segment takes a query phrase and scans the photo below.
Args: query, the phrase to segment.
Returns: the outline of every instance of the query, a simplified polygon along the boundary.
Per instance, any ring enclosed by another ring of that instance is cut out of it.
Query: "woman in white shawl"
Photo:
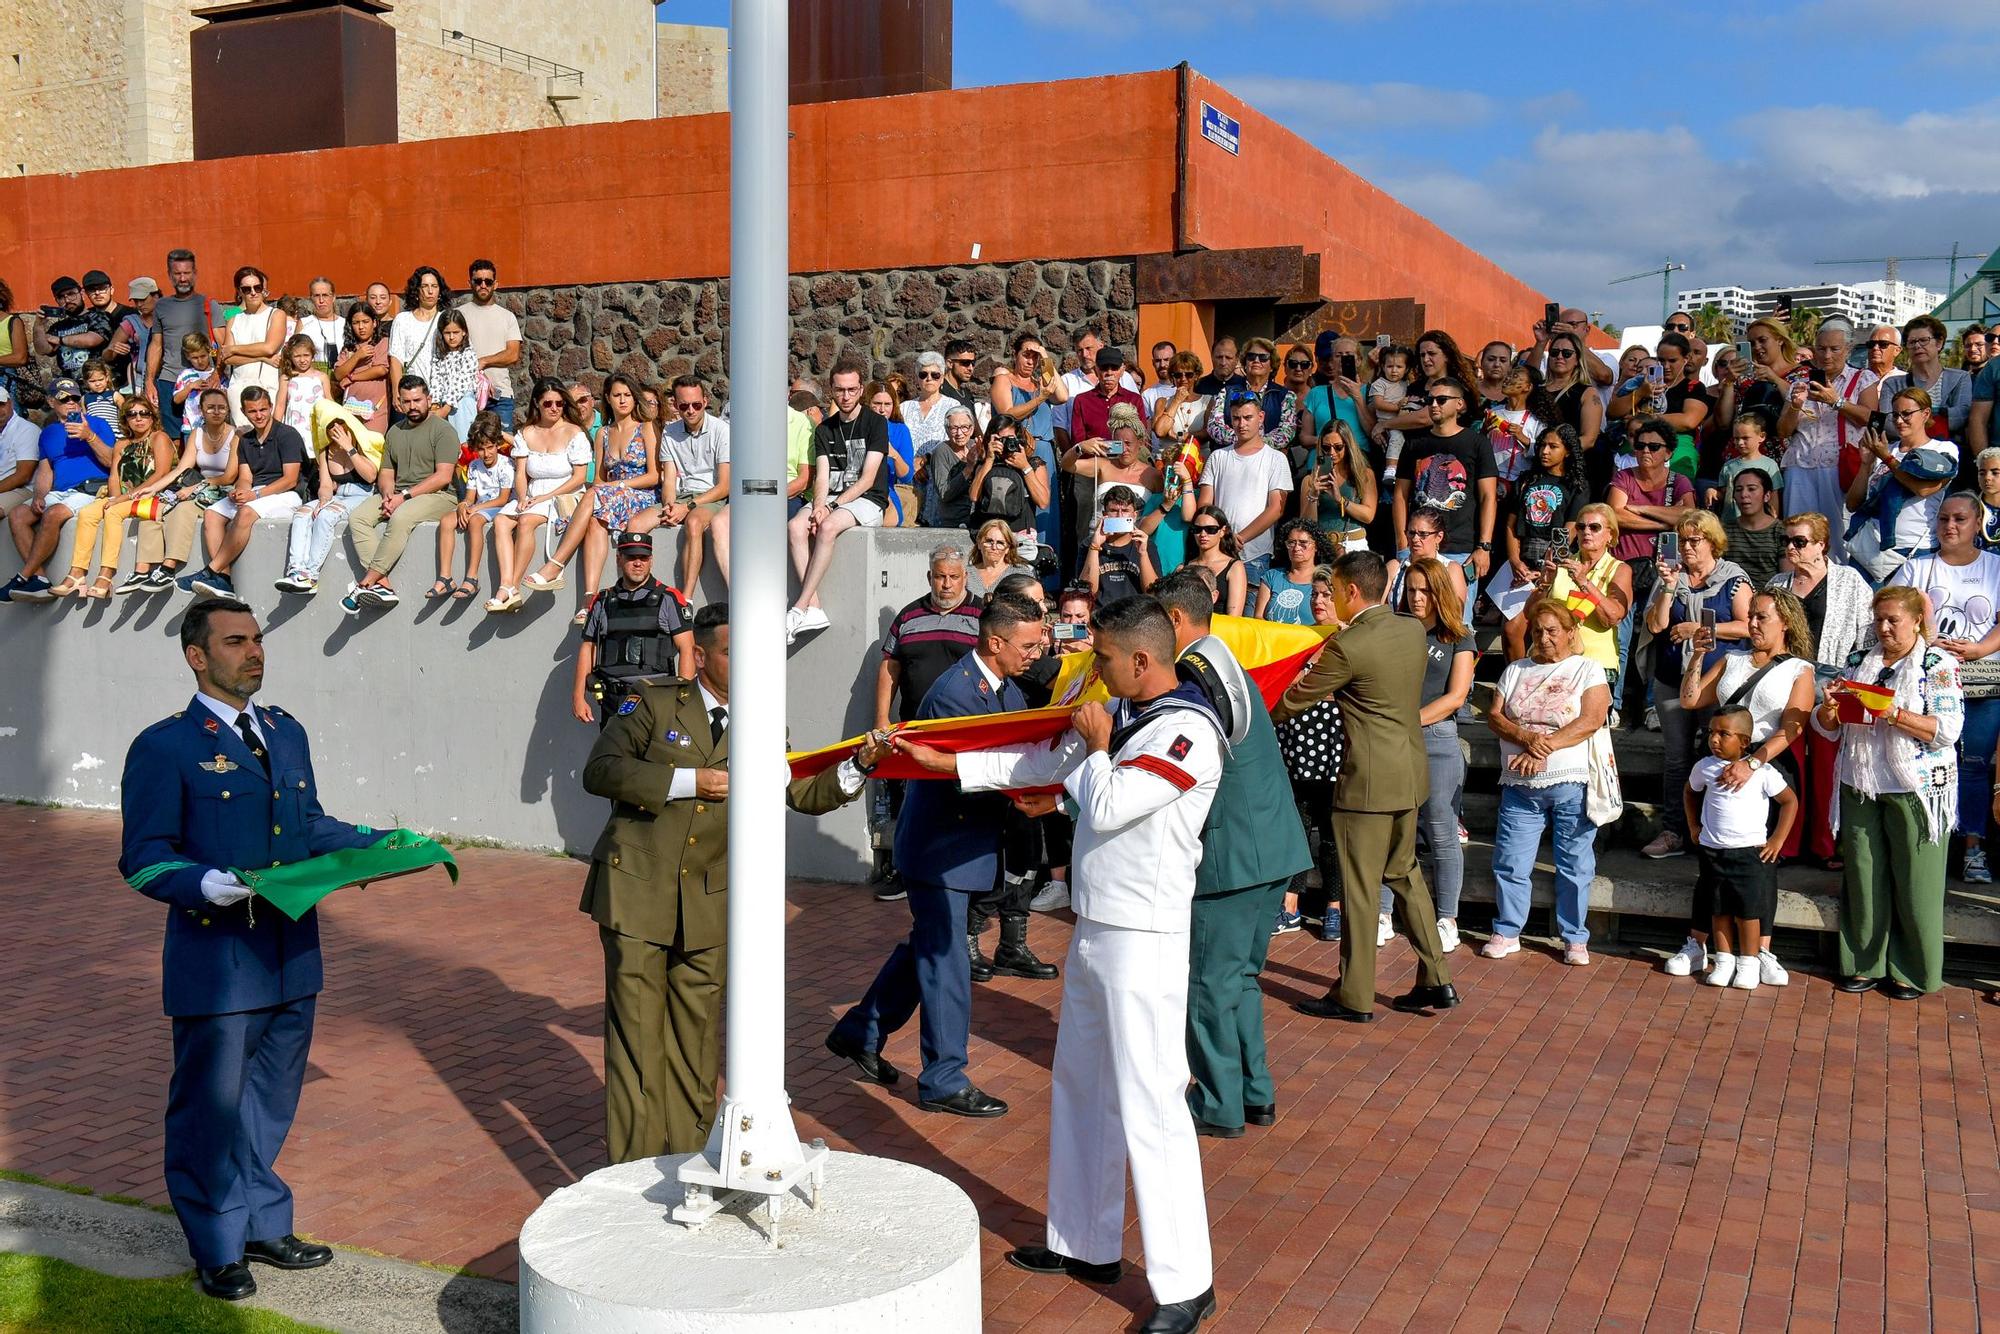
[[[1879,986],[1893,999],[1910,1000],[1941,988],[1946,857],[1957,804],[1956,745],[1963,725],[1963,698],[1956,658],[1929,643],[1925,597],[1916,589],[1898,586],[1880,589],[1872,599],[1877,646],[1851,656],[1845,680],[1893,692],[1893,702],[1870,716],[1855,691],[1836,680],[1813,716],[1813,727],[1824,736],[1839,738],[1838,794],[1833,817],[1845,863],[1838,943],[1841,992],[1862,992]]]

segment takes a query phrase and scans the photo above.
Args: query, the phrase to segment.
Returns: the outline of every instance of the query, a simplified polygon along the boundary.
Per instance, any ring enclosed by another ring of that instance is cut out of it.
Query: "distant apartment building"
[[[1859,327],[1886,325],[1900,326],[1912,317],[1931,311],[1942,299],[1940,294],[1907,282],[1874,281],[1852,284],[1821,284],[1752,290],[1735,285],[1686,290],[1678,295],[1675,308],[1692,314],[1711,304],[1719,308],[1739,335],[1750,321],[1788,307],[1794,311],[1812,307],[1827,315],[1842,315]]]
[[[560,3],[475,3],[471,0],[345,0],[395,29],[396,137],[403,142],[515,130],[726,110],[726,30],[656,22],[654,6],[641,0],[564,0]],[[190,160],[194,154],[190,37],[211,5],[180,0],[42,0],[12,7],[0,51],[0,175],[24,175],[95,170]],[[253,0],[221,7],[234,17],[321,7],[294,0]],[[288,71],[274,67],[264,85],[243,88],[245,98],[285,98]]]

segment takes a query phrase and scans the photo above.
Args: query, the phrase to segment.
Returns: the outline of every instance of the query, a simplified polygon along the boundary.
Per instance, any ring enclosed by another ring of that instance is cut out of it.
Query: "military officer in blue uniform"
[[[230,599],[197,601],[182,619],[179,638],[198,690],[186,709],[142,732],[129,749],[122,781],[123,834],[120,872],[134,888],[168,906],[163,963],[165,1013],[171,1018],[174,1062],[165,1120],[164,1167],[169,1196],[186,1236],[203,1292],[236,1301],[256,1291],[247,1260],[298,1270],[328,1264],[332,1251],[293,1236],[293,1200],[274,1167],[298,1105],[322,974],[316,913],[294,922],[274,908],[260,912],[232,869],[266,868],[378,842],[381,835],[327,816],[320,807],[305,730],[281,708],[251,704],[265,677],[263,634],[250,607]]]

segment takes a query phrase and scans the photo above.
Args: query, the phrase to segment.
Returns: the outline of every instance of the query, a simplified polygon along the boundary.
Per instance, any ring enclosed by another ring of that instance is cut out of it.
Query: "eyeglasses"
[[[1243,355],[1241,359],[1246,362],[1267,362],[1272,359],[1269,353],[1258,351],[1253,351]]]
[[[944,373],[940,370],[918,370],[917,377],[920,381],[925,380],[941,380]]]
[[[1223,530],[1222,526],[1211,524],[1198,524],[1190,526],[1190,531],[1197,535],[1207,535],[1211,536],[1220,534]]]
[[[1789,535],[1783,539],[1783,545],[1792,550],[1802,550],[1812,544],[1813,540],[1805,536]]]
[[[264,285],[260,283],[247,283],[239,285],[238,289],[239,293],[246,294],[260,293],[264,291]]]
[[[1440,406],[1454,404],[1463,404],[1464,400],[1456,396],[1450,395],[1433,395],[1426,398],[1426,403],[1431,406]]]
[[[1683,548],[1692,545],[1705,545],[1709,539],[1697,532],[1690,532],[1679,535]]]
[[[1441,530],[1414,530],[1409,530],[1408,536],[1412,542],[1425,541],[1441,537]]]
[[[1893,340],[1879,339],[1870,339],[1864,345],[1872,349],[1884,350],[1898,348],[1899,344]]]
[[[989,539],[982,539],[980,543],[981,547],[996,548],[1004,548],[1009,545],[1008,541],[1004,539],[994,538]]]
[[[1917,409],[1892,412],[1891,416],[1895,421],[1902,421],[1929,415],[1925,410]]]

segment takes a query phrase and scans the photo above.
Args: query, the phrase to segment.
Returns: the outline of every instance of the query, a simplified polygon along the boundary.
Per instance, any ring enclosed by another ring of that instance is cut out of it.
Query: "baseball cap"
[[[136,300],[159,294],[161,290],[157,283],[149,277],[142,276],[132,280],[128,286],[128,300]]]
[[[73,396],[81,400],[83,391],[78,381],[72,378],[62,377],[49,382],[45,389],[46,397],[52,401],[62,396]]]
[[[620,557],[638,554],[653,555],[654,551],[652,540],[649,535],[627,533],[620,536],[617,543],[617,551]]]
[[[4,381],[0,381],[0,402],[12,403],[12,398],[11,389]]]
[[[82,284],[86,289],[111,286],[111,277],[101,269],[93,269],[85,273]]]
[[[64,275],[56,279],[51,285],[51,292],[53,296],[60,297],[70,291],[81,290],[81,284],[72,276]]]

